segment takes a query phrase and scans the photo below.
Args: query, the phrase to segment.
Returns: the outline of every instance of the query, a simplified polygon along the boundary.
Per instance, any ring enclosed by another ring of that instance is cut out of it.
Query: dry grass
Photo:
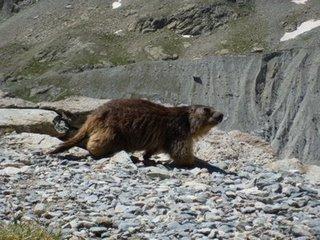
[[[40,226],[35,223],[15,223],[7,225],[3,224],[0,223],[0,239],[3,240],[57,240],[61,239],[59,235],[50,233]]]

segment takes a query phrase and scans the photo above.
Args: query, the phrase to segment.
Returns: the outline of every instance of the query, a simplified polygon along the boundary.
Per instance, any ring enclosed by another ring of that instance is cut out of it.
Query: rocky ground
[[[50,157],[44,153],[62,141],[48,135],[58,136],[80,126],[88,113],[108,100],[82,97],[73,97],[62,101],[33,103],[14,97],[7,93],[0,91],[0,182],[0,221],[6,223],[14,221],[35,221],[52,231],[61,232],[63,239],[97,239],[102,237],[108,239],[232,239],[318,239],[320,235],[320,210],[320,166],[302,164],[298,159],[278,159],[269,144],[259,138],[238,131],[224,132],[217,129],[198,141],[194,148],[195,154],[202,162],[197,169],[179,169],[168,167],[169,158],[165,155],[158,155],[153,158],[157,165],[148,167],[139,162],[142,153],[130,154],[123,151],[110,158],[94,160],[82,149],[74,148],[65,153]]]
[[[12,133],[4,135],[0,140],[0,186],[0,220],[8,223],[14,220],[28,221],[33,220],[53,231],[61,231],[63,239],[234,239],[320,239],[320,186],[319,171],[310,174],[298,160],[279,160],[274,156],[270,147],[259,139],[237,131],[227,133],[215,130],[195,146],[196,156],[227,172],[234,172],[238,175],[209,172],[206,168],[183,169],[169,168],[161,164],[148,167],[136,162],[139,152],[133,157],[125,152],[121,152],[112,157],[99,160],[92,160],[83,149],[76,148],[56,156],[48,156],[42,154],[61,141],[46,135],[28,133]],[[154,157],[154,161],[167,161],[165,154]]]

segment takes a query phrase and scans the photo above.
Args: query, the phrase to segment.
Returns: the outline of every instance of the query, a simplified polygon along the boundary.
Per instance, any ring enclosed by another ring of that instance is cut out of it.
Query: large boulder
[[[40,109],[52,110],[59,114],[62,118],[66,120],[71,127],[76,128],[80,128],[84,122],[88,114],[100,106],[109,101],[108,99],[99,99],[81,96],[73,96],[63,100],[52,102],[40,102],[38,105]]]
[[[0,90],[0,108],[37,108],[37,104],[32,102],[28,101],[18,98],[15,97],[9,93],[5,92]]]
[[[7,108],[9,109],[0,109],[0,133],[13,131],[20,132],[27,132],[47,134],[53,136],[60,136],[61,134],[55,129],[53,124],[54,120],[58,115],[58,114],[52,111],[37,109],[13,109]]]
[[[37,108],[37,104],[30,102],[19,98],[15,98],[10,97],[6,98],[0,98],[0,108]]]

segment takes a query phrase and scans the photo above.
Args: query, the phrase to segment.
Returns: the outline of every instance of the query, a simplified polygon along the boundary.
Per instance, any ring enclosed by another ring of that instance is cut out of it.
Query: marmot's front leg
[[[144,165],[148,166],[155,165],[156,165],[156,162],[155,162],[151,160],[150,161],[151,156],[155,154],[157,152],[154,150],[147,150],[143,155],[143,161]]]
[[[178,167],[194,167],[195,165],[195,157],[193,156],[192,139],[188,139],[186,140],[181,140],[172,142],[172,145],[169,153],[174,162],[174,165]]]

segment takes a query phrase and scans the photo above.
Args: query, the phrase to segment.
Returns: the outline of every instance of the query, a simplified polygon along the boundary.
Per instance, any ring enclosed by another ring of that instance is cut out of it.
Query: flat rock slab
[[[18,148],[32,151],[37,150],[47,150],[56,146],[61,143],[63,142],[57,138],[49,136],[44,134],[26,133],[13,133],[2,137],[2,139],[0,142],[4,148],[8,149],[13,149],[13,145],[16,150]],[[9,144],[7,146],[7,143],[11,143]]]
[[[20,168],[12,167],[7,167],[3,169],[0,169],[0,176],[11,176],[16,175],[16,174],[25,172],[29,167],[28,166],[24,166]]]
[[[9,132],[13,131],[20,132],[26,132],[39,133],[46,134],[54,136],[59,136],[59,133],[55,129],[53,123],[54,118],[58,116],[58,114],[52,111],[36,109],[0,109],[0,132]]]
[[[37,104],[32,102],[27,101],[19,98],[7,97],[5,98],[0,98],[0,108],[38,108]]]
[[[19,160],[23,159],[22,155],[24,154],[16,150],[21,149],[26,152],[33,152],[31,153],[39,152],[45,155],[48,151],[53,149],[63,142],[57,138],[43,134],[29,133],[23,132],[25,133],[14,133],[8,134],[0,138],[0,154],[7,155],[16,156]],[[61,153],[63,156],[70,155],[81,158],[87,156],[88,152],[85,150],[78,147],[75,147],[63,153]],[[16,167],[22,167],[18,164],[7,164],[4,162],[0,163],[0,169],[7,166]]]
[[[38,104],[41,109],[47,109],[54,110],[58,112],[60,111],[64,111],[69,112],[73,114],[77,114],[90,112],[97,108],[98,107],[109,101],[109,99],[99,99],[81,96],[73,96],[63,100],[52,102],[42,102]]]
[[[60,114],[63,118],[68,119],[69,124],[73,127],[79,128],[85,120],[87,115],[100,106],[109,101],[109,99],[97,99],[88,97],[78,96],[73,96],[66,99],[58,101],[52,102],[42,102],[38,104],[39,108],[42,109],[52,110]]]
[[[35,103],[18,98],[15,97],[11,94],[7,92],[0,90],[0,108],[38,108],[38,105]]]

